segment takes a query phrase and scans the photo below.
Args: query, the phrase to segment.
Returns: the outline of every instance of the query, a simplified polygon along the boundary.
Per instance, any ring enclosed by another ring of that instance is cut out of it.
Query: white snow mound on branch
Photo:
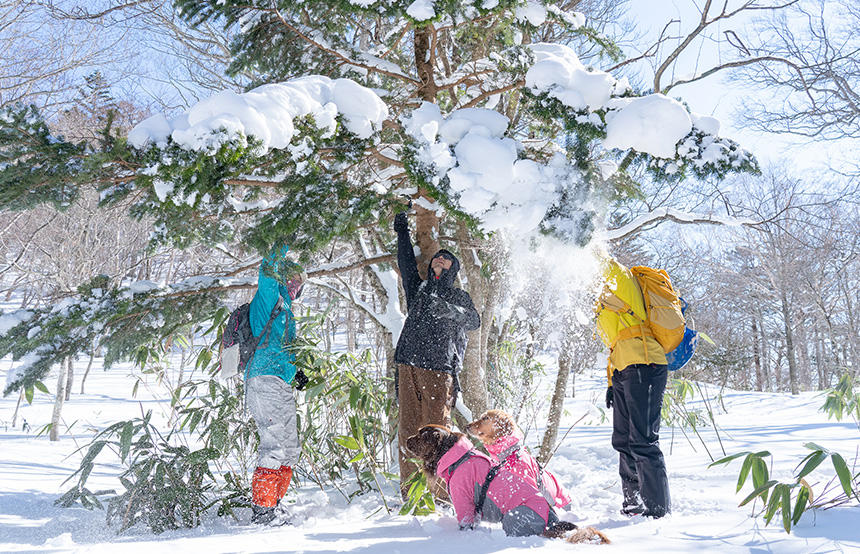
[[[529,46],[535,57],[536,63],[526,72],[526,86],[538,92],[547,92],[569,107],[579,110],[596,110],[604,108],[614,93],[623,93],[625,88],[629,88],[625,81],[619,81],[607,72],[587,70],[573,50],[566,45],[550,43],[536,43]]]
[[[674,158],[676,153],[676,145],[692,131],[692,121],[685,107],[677,101],[661,94],[652,94],[643,97],[616,99],[610,103],[614,110],[607,113],[606,137],[603,141],[605,148],[625,150],[631,149],[641,152],[646,152],[660,158]]]
[[[13,328],[22,323],[30,320],[36,314],[33,311],[21,309],[13,312],[0,315],[0,337],[4,336],[7,333]]]
[[[557,16],[576,29],[583,27],[586,23],[586,19],[585,15],[579,12],[567,12],[555,5],[546,6],[547,11]]]
[[[555,156],[547,165],[518,157],[523,145],[504,135],[509,125],[508,118],[496,111],[479,108],[458,109],[447,116],[442,115],[438,105],[426,102],[403,120],[404,128],[418,143],[417,157],[422,166],[430,169],[430,179],[437,185],[446,177],[460,209],[478,218],[486,232],[506,229],[526,233],[536,229],[555,200],[560,186],[573,176],[573,171],[562,155]]]
[[[529,0],[524,6],[517,7],[515,11],[515,17],[518,21],[527,22],[536,27],[542,25],[547,20],[547,8],[543,5],[533,0]]]
[[[434,4],[433,0],[416,0],[407,7],[406,12],[408,15],[417,21],[423,21],[431,19],[435,16]]]
[[[695,149],[682,142],[695,129],[717,140],[720,127],[719,121],[714,118],[690,113],[682,104],[662,94],[653,94],[641,97],[619,97],[631,89],[626,79],[618,80],[608,73],[586,68],[572,49],[565,45],[549,43],[537,43],[529,46],[535,57],[535,62],[526,75],[526,86],[538,94],[546,93],[576,111],[587,112],[593,117],[597,111],[605,111],[606,137],[602,144],[609,149],[632,150],[650,154],[656,158],[673,159],[678,155],[685,157]],[[704,149],[698,162],[716,164],[728,155],[723,144],[714,141],[713,147]],[[587,116],[586,121],[601,126],[599,119]]]
[[[342,116],[346,128],[360,138],[368,138],[380,127],[388,114],[387,106],[373,91],[349,79],[331,79],[325,76],[313,75],[261,86],[245,93],[222,91],[192,106],[188,111],[169,121],[163,114],[157,114],[139,123],[128,135],[129,144],[140,149],[151,143],[161,147],[167,146],[168,138],[185,149],[199,151],[214,149],[231,137],[254,137],[262,142],[263,154],[272,148],[279,149],[286,148],[296,133],[294,119],[311,115],[317,126],[330,136],[335,132],[337,114]]]

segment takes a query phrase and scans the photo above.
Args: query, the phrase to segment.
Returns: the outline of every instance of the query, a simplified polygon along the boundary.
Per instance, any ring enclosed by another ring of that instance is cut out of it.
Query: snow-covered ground
[[[164,409],[167,401],[159,401],[143,386],[134,400],[130,395],[135,378],[128,367],[116,367],[106,372],[96,366],[89,375],[86,395],[74,394],[64,409],[64,421],[73,428],[56,444],[35,433],[50,420],[53,398],[38,392],[32,405],[22,404],[16,429],[9,428],[17,399],[14,395],[0,400],[0,551],[156,552],[161,551],[228,552],[372,552],[376,553],[511,552],[532,548],[547,552],[581,550],[684,552],[708,549],[723,552],[843,552],[860,549],[860,507],[846,507],[805,515],[792,534],[749,517],[750,509],[736,507],[748,490],[734,494],[740,462],[712,469],[700,442],[688,443],[679,430],[663,429],[662,446],[666,454],[674,512],[662,520],[629,519],[617,514],[621,501],[615,454],[610,445],[611,425],[594,405],[603,398],[604,385],[598,374],[577,378],[577,398],[568,399],[561,433],[584,414],[590,414],[569,432],[549,465],[575,494],[572,509],[561,517],[604,530],[614,543],[609,546],[574,545],[540,538],[507,538],[499,526],[483,524],[477,531],[461,532],[451,514],[415,518],[385,514],[378,496],[370,495],[347,504],[340,495],[306,487],[293,494],[295,525],[278,528],[258,528],[227,519],[209,520],[197,529],[166,532],[160,535],[132,531],[119,537],[105,525],[103,512],[54,507],[62,482],[77,468],[82,454],[69,455],[92,436],[93,431],[118,420],[133,417],[148,409]],[[851,465],[860,444],[860,433],[854,423],[829,421],[818,409],[824,400],[814,392],[797,396],[726,391],[726,412],[717,416],[726,453],[766,449],[774,453],[773,477],[788,481],[797,462],[807,453],[802,444],[809,440],[842,453]],[[90,480],[93,487],[112,484],[116,467],[97,466]],[[828,461],[811,475],[815,491],[830,477]],[[716,436],[709,430],[703,433],[711,453],[722,456]],[[543,431],[539,428],[530,431],[526,443],[535,447]],[[12,363],[0,360],[0,383]],[[31,430],[21,431],[22,420],[26,420]]]

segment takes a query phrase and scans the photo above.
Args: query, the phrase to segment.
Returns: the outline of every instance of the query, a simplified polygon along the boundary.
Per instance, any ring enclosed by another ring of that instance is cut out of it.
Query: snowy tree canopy
[[[633,163],[646,166],[654,178],[671,180],[756,170],[755,160],[732,141],[719,137],[716,121],[695,115],[670,97],[631,90],[626,81],[586,66],[573,51],[576,44],[596,44],[604,56],[618,56],[618,49],[588,26],[582,14],[563,11],[555,1],[473,0],[398,1],[334,0],[317,2],[287,1],[178,0],[176,6],[191,25],[223,25],[235,34],[230,72],[254,75],[257,81],[245,92],[225,90],[178,113],[152,115],[123,138],[107,127],[99,144],[75,144],[51,134],[48,123],[33,107],[9,107],[0,114],[0,208],[24,209],[48,202],[61,209],[72,204],[82,187],[98,187],[103,204],[128,206],[131,216],[151,222],[152,245],[232,244],[264,254],[287,242],[298,253],[315,252],[336,239],[354,237],[360,227],[387,228],[405,193],[422,206],[480,233],[506,229],[524,235],[540,231],[580,245],[589,241],[597,225],[603,197],[622,193],[630,181],[625,172]],[[71,356],[75,351],[36,334],[14,350],[16,360],[47,347]],[[81,322],[67,317],[66,335],[93,338],[112,332],[84,330]],[[540,30],[551,32],[558,42],[529,44],[527,38]],[[12,342],[4,341],[0,353],[11,352]],[[150,311],[171,310],[167,302]]]

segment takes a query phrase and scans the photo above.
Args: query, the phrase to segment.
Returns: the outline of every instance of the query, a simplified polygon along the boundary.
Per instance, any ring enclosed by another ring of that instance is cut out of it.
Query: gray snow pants
[[[256,423],[260,438],[257,466],[278,470],[282,466],[294,467],[297,463],[301,452],[298,436],[296,414],[296,403],[292,386],[277,376],[264,375],[248,379],[246,383],[246,406]]]

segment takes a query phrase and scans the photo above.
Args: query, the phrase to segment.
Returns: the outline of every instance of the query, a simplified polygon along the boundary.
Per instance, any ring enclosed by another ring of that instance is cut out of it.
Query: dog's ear
[[[501,417],[496,419],[495,424],[497,428],[498,432],[498,436],[509,436],[514,434],[515,426],[513,420],[509,417]]]

